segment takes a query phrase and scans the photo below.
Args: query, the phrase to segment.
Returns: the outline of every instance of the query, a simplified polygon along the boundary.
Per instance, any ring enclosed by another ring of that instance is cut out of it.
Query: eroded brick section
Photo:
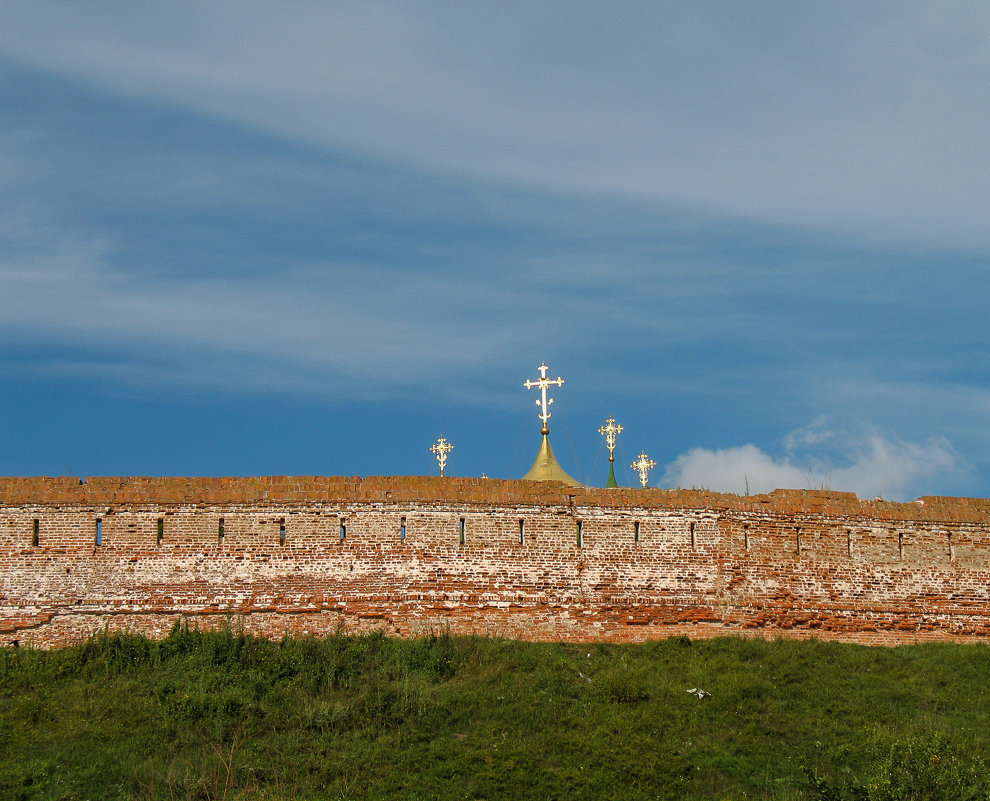
[[[127,630],[162,636],[181,618],[202,626],[228,626],[269,636],[378,629],[405,636],[440,629],[534,639],[634,641],[682,633],[698,637],[729,633],[820,637],[881,644],[937,639],[990,639],[990,500],[928,497],[907,504],[861,501],[849,493],[786,491],[750,497],[684,491],[572,489],[556,483],[417,477],[266,477],[256,478],[0,478],[0,641],[55,646],[74,642],[98,630]]]

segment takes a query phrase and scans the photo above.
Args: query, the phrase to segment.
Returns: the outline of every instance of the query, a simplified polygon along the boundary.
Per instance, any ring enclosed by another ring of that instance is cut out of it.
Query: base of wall
[[[216,611],[95,613],[5,614],[3,609],[0,643],[45,648],[75,645],[96,634],[132,633],[162,640],[179,623],[206,630],[223,630],[277,639],[286,636],[328,636],[336,633],[359,634],[380,631],[390,636],[416,637],[438,632],[536,641],[636,643],[677,636],[701,639],[724,636],[831,640],[857,644],[889,646],[937,641],[990,642],[990,627],[931,616],[907,618],[902,615],[837,618],[806,611],[770,624],[753,613],[719,619],[712,610],[615,607],[606,610],[583,607],[526,607],[514,604],[461,606],[452,609],[395,605],[347,610],[223,612]]]

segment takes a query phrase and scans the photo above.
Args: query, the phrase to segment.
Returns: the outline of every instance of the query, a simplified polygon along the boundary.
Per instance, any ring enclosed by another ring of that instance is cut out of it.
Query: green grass
[[[882,649],[820,642],[674,638],[641,645],[563,645],[441,635],[409,641],[375,636],[286,639],[280,642],[180,628],[161,643],[130,636],[98,637],[78,647],[48,652],[21,648],[0,650],[0,799],[562,799],[815,799],[819,801],[990,798],[985,770],[990,728],[990,647],[940,644]],[[685,691],[698,686],[712,694],[702,700]]]

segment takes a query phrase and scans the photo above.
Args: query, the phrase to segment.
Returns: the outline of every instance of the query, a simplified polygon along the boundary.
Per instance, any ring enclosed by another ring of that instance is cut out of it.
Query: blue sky
[[[636,482],[629,465],[643,449],[659,463],[650,484],[741,491],[822,486],[885,498],[990,494],[990,383],[984,350],[990,285],[990,8],[986,4],[488,3],[0,3],[0,475],[430,474],[437,470],[428,446],[442,433],[455,444],[448,473],[517,478],[528,470],[540,441],[534,394],[521,387],[544,359],[567,383],[555,393],[551,440],[565,470],[593,485],[607,478],[607,457],[597,429],[611,414],[625,427],[616,456],[620,483]]]

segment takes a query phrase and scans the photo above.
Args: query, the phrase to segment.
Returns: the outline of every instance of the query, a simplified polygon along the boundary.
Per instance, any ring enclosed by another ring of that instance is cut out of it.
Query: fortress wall
[[[540,639],[633,641],[682,633],[701,637],[735,632],[828,637],[867,643],[990,638],[990,501],[928,497],[912,504],[863,501],[848,493],[785,491],[750,497],[684,491],[572,489],[559,484],[485,479],[272,477],[236,479],[136,478],[56,478],[0,479],[0,641],[61,646],[101,629],[138,631],[161,637],[182,617],[204,626],[231,625],[270,636],[379,628],[404,636],[439,629]]]

